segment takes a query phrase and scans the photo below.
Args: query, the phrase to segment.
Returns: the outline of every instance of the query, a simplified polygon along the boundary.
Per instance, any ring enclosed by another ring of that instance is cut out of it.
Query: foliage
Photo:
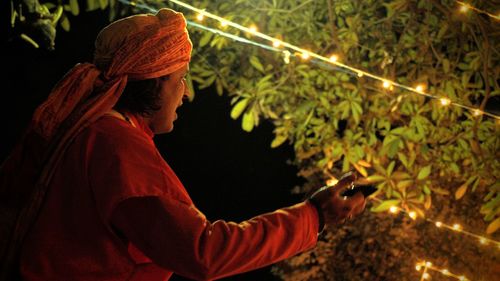
[[[250,131],[264,119],[275,124],[275,138],[271,146],[276,147],[286,142],[294,146],[296,156],[295,163],[300,169],[300,175],[311,180],[301,191],[307,192],[332,177],[354,168],[379,187],[378,197],[384,202],[372,206],[371,220],[381,220],[386,214],[378,214],[393,205],[415,211],[423,218],[426,214],[443,216],[443,204],[461,204],[471,207],[463,215],[472,216],[476,219],[469,222],[482,231],[495,236],[500,225],[500,183],[499,122],[456,106],[443,107],[438,101],[396,88],[387,90],[370,78],[357,76],[337,68],[312,63],[293,56],[287,64],[282,54],[247,45],[195,28],[189,28],[195,46],[190,76],[199,89],[214,86],[218,94],[226,93],[232,97],[233,109],[230,114],[233,119],[241,118],[244,131]],[[421,0],[349,1],[343,0],[301,1],[297,0],[221,1],[195,1],[196,6],[245,26],[256,25],[260,31],[325,56],[335,53],[343,63],[412,87],[421,83],[426,85],[425,91],[431,94],[446,97],[460,104],[488,110],[500,94],[500,25],[488,17],[474,12],[460,13],[455,0]],[[349,242],[352,247],[368,247],[357,252],[346,249],[342,239],[325,239],[315,250],[288,261],[278,272],[288,280],[309,280],[326,276],[337,276],[338,280],[403,280],[396,278],[406,269],[397,269],[387,277],[383,272],[388,267],[381,265],[355,273],[346,273],[329,258],[342,254],[363,255],[370,251],[374,257],[383,259],[385,243],[393,245],[379,232],[379,245],[374,248],[366,245],[366,241]],[[401,241],[407,231],[413,231],[404,224],[367,228],[359,236],[375,231],[389,232],[394,241]],[[162,7],[167,6],[184,12],[189,20],[196,21],[196,15],[169,2],[156,0],[142,0],[134,3]],[[117,4],[110,10],[120,16],[140,11],[139,5],[129,6]],[[492,1],[472,0],[470,4],[485,10],[496,11]],[[105,8],[107,0],[87,0],[87,9]],[[456,246],[447,249],[442,255],[451,255],[465,249]],[[410,249],[433,246],[400,242]],[[248,34],[226,27],[227,32],[250,38]],[[294,278],[286,272],[300,272],[304,278]],[[222,28],[218,23],[207,19],[206,23],[215,28]],[[309,262],[314,262],[316,267],[303,268]],[[369,257],[359,257],[366,266]],[[400,265],[404,262],[393,260]]]
[[[232,119],[241,117],[243,130],[251,131],[263,118],[274,122],[276,138],[271,145],[275,147],[287,141],[295,147],[296,161],[304,177],[319,173],[324,179],[354,169],[378,185],[381,197],[396,201],[398,206],[417,211],[422,217],[432,205],[433,197],[453,194],[460,200],[469,191],[483,192],[485,203],[480,210],[486,221],[493,221],[500,212],[500,194],[498,176],[492,171],[500,171],[498,126],[493,118],[477,117],[471,112],[455,106],[445,107],[435,100],[397,89],[386,90],[371,79],[325,68],[297,58],[286,64],[281,54],[233,42],[226,38],[193,28],[191,32],[196,48],[191,70],[193,80],[202,88],[214,85],[220,95],[224,90],[233,97]],[[240,1],[232,3],[225,1],[199,1],[198,6],[246,26],[257,25],[260,31],[326,56],[334,52],[347,64],[410,86],[423,83],[430,94],[447,97],[461,104],[484,108],[488,100],[500,95],[498,26],[489,19],[473,13],[459,15],[455,1],[309,1]],[[189,19],[195,21],[195,15],[186,12]],[[477,2],[486,9],[491,8],[485,3]],[[230,30],[242,36],[250,37],[238,31]],[[218,27],[216,23],[206,23]]]
[[[58,25],[65,31],[69,32],[71,28],[70,19],[71,16],[78,16],[82,5],[76,0],[56,1],[52,1],[41,3],[37,0],[10,0],[10,23],[13,31],[11,37],[18,37],[26,41],[36,48],[41,47],[52,51],[55,47],[56,29]],[[109,19],[112,20],[115,16],[115,10],[116,0],[86,0],[85,11],[93,11],[99,9],[105,9],[109,8]]]

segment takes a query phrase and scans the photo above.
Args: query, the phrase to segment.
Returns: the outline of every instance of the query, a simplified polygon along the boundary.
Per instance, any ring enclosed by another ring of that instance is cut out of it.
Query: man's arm
[[[261,215],[240,223],[226,222],[221,220],[211,223],[205,217],[196,207],[170,198],[161,197],[134,197],[121,202],[114,210],[111,219],[111,223],[122,232],[132,243],[157,264],[180,275],[197,280],[207,280],[216,279],[244,272],[268,265],[292,256],[300,252],[311,248],[316,244],[318,227],[318,214],[314,206],[309,203],[302,203],[270,213]]]

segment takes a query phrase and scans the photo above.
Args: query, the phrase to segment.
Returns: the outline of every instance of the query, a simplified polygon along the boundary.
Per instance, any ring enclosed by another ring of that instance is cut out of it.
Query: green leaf
[[[500,227],[500,217],[498,217],[488,225],[486,232],[487,234],[491,234],[497,231]]]
[[[462,198],[467,190],[468,186],[467,184],[464,184],[462,185],[456,190],[455,195],[455,199],[457,199],[457,200]]]
[[[60,22],[62,28],[67,32],[71,31],[70,30],[70,23],[67,17],[63,14],[65,16],[63,16],[61,21]]]
[[[232,119],[237,119],[245,109],[248,103],[249,99],[242,99],[235,105],[231,111],[230,115]]]
[[[79,13],[79,7],[78,0],[71,0],[69,1],[70,9],[71,13],[75,16],[77,16]]]
[[[401,201],[402,200],[384,200],[386,201],[382,201],[382,203],[377,206],[371,208],[371,211],[374,212],[381,212],[386,211],[390,209],[390,207],[398,205]]]
[[[401,153],[398,153],[398,157],[401,162],[407,169],[409,168],[408,164],[408,160],[405,154]]]
[[[114,1],[112,0],[99,0],[100,7],[102,10],[106,9],[106,8],[108,5],[109,1]]]
[[[394,140],[389,144],[387,155],[391,158],[393,158],[399,150],[401,142],[401,140],[402,139],[398,138]]]
[[[199,41],[199,46],[200,48],[203,47],[209,43],[212,38],[212,33],[210,32],[205,32],[205,34],[203,35]]]
[[[249,60],[252,66],[258,70],[263,73],[265,73],[265,72],[264,68],[262,64],[257,56],[250,56],[250,58]]]
[[[415,183],[414,182],[413,180],[401,180],[403,181],[399,181],[396,185],[399,189],[406,189],[406,188],[411,186]]]
[[[252,110],[248,111],[243,115],[242,122],[242,126],[243,130],[247,132],[251,132],[253,130],[255,123],[254,114]]]
[[[287,140],[287,136],[283,135],[277,135],[274,139],[271,144],[271,148],[275,148],[279,146],[285,142]]]
[[[386,170],[387,177],[388,175],[389,177],[392,173],[394,169],[395,165],[395,161],[391,161]]]
[[[96,10],[100,8],[99,4],[99,0],[87,0],[86,11],[92,11]]]
[[[428,177],[431,171],[431,165],[427,165],[429,166],[426,166],[419,171],[417,178],[418,180],[422,180]]]

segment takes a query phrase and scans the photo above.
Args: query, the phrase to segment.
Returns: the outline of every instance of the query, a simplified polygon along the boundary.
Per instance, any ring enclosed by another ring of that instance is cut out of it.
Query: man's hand
[[[343,223],[347,220],[360,213],[364,210],[366,201],[361,191],[350,197],[341,196],[341,194],[352,185],[356,178],[355,173],[347,173],[334,186],[322,188],[314,193],[309,199],[314,204],[318,210],[319,214],[323,218],[323,222],[328,225],[335,225]],[[322,227],[320,226],[320,232]]]

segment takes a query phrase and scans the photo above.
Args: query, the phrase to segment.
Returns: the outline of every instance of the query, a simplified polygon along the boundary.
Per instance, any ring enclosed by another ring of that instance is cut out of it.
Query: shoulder
[[[91,140],[92,144],[102,146],[111,152],[116,151],[121,151],[134,152],[131,150],[150,150],[156,152],[156,147],[151,137],[140,128],[133,127],[125,121],[119,119],[111,116],[104,116],[97,120],[94,124],[90,125],[86,133],[87,137]]]

